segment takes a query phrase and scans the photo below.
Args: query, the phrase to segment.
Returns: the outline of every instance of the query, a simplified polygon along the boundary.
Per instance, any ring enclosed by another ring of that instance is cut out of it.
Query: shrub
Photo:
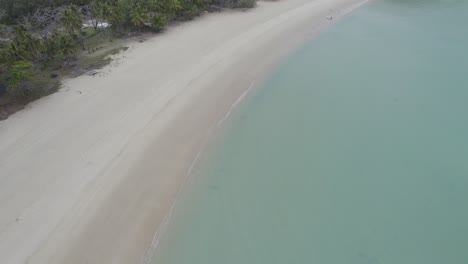
[[[166,16],[159,14],[153,16],[151,23],[152,28],[156,31],[160,31],[166,26],[167,22]]]
[[[13,65],[8,75],[8,79],[7,83],[9,87],[9,88],[8,92],[12,94],[18,94],[22,93],[23,89],[25,86],[25,82],[31,78],[32,76],[32,63],[29,61],[18,61],[13,64]]]
[[[13,57],[17,60],[33,60],[37,61],[43,59],[43,49],[42,45],[41,40],[33,36],[25,27],[21,25],[16,27],[14,31],[15,37],[9,45],[9,51]]]
[[[157,11],[157,12],[165,14],[168,18],[172,19],[176,17],[178,12],[182,9],[184,8],[179,0],[164,0],[160,1],[155,1],[154,5],[153,3],[149,5],[152,6],[152,11]]]
[[[130,14],[130,21],[132,24],[134,26],[140,30],[145,24],[147,21],[149,16],[147,10],[146,10],[139,4],[136,5],[136,6],[132,8],[132,10]]]
[[[233,7],[236,8],[252,8],[256,6],[256,0],[238,0]]]
[[[13,55],[8,48],[8,46],[4,46],[4,44],[0,44],[0,67],[7,67],[11,65],[15,60],[14,56]]]
[[[182,8],[177,12],[177,16],[176,19],[184,21],[185,20],[190,20],[199,15],[200,13],[199,7],[195,4],[194,4],[191,2],[187,1],[182,3]]]

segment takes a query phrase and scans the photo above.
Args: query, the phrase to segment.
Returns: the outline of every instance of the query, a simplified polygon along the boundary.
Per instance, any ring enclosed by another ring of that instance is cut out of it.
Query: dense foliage
[[[33,12],[38,9],[52,7],[57,7],[72,4],[79,6],[85,5],[90,3],[90,0],[0,0],[0,10],[4,10],[5,16],[3,17],[4,21],[13,22],[17,19],[23,16]]]
[[[255,0],[0,0],[0,53],[0,87],[6,87],[9,94],[19,94],[13,90],[24,89],[33,72],[49,62],[59,60],[68,60],[76,56],[79,49],[86,50],[84,43],[83,24],[89,24],[97,33],[110,30],[117,34],[143,30],[157,32],[163,29],[168,22],[175,20],[190,20],[211,6],[234,8],[246,8],[255,6]]]

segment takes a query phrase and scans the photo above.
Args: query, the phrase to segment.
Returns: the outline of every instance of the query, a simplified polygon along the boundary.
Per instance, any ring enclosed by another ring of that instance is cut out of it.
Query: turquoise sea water
[[[342,20],[305,46],[283,64],[245,103],[227,124],[227,130],[209,159],[196,172],[181,198],[153,261],[159,264],[371,264],[468,264],[468,1],[444,0],[377,0]]]

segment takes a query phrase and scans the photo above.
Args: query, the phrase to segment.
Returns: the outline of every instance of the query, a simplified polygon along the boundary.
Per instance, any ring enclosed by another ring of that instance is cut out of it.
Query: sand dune
[[[364,0],[285,0],[276,2],[260,2],[258,7],[251,10],[208,14],[194,21],[177,26],[143,43],[135,43],[113,64],[94,77],[86,76],[66,81],[63,89],[57,93],[37,101],[0,124],[0,263],[140,263],[148,251],[157,228],[167,214],[180,188],[195,157],[217,123],[224,118],[241,95],[256,81],[261,80],[273,65],[323,27],[334,22],[326,16],[338,17]]]

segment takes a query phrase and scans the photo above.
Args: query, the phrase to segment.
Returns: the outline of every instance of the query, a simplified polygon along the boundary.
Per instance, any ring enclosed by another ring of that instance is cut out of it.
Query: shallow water
[[[468,263],[468,1],[442,0],[380,0],[363,7],[316,38],[290,58],[252,95],[229,121],[225,133],[209,159],[193,175],[176,208],[167,231],[161,241],[153,262],[163,264],[237,264],[258,263],[381,264],[385,263],[412,264]]]

